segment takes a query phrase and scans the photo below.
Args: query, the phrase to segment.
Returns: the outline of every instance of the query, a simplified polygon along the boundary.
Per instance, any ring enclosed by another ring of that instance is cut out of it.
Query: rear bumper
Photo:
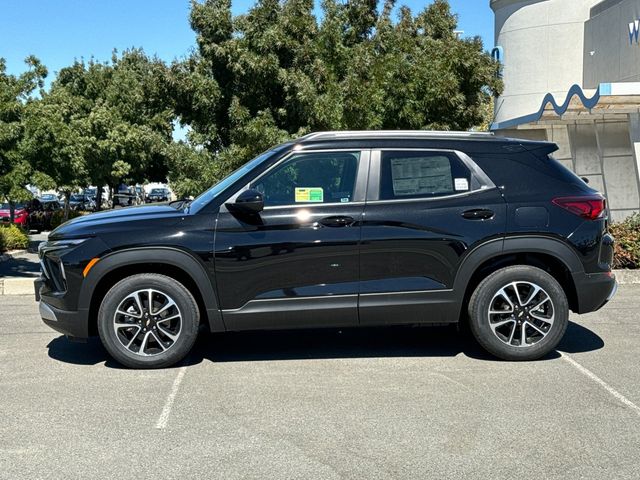
[[[591,274],[579,273],[572,276],[575,284],[578,303],[578,310],[576,313],[582,314],[596,311],[600,309],[614,297],[617,291],[617,282],[614,275],[610,273],[603,273]]]

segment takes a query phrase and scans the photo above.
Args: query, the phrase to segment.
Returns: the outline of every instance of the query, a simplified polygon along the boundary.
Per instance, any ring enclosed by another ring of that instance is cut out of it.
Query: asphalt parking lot
[[[451,328],[408,328],[223,334],[202,337],[185,363],[177,368],[155,371],[135,371],[118,368],[96,341],[73,344],[41,324],[32,296],[0,296],[0,478],[275,478],[280,479],[389,478],[640,478],[640,368],[640,286],[622,286],[615,300],[601,312],[575,318],[557,352],[541,362],[511,363],[489,359],[469,338],[461,337]]]

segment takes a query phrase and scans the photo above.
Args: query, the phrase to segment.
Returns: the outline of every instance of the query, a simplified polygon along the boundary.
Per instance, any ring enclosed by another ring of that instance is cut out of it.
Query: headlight
[[[55,251],[73,248],[79,245],[88,240],[88,238],[84,238],[80,239],[75,239],[63,240],[48,242],[43,242],[39,244],[38,249],[38,253],[40,260],[48,253]]]
[[[89,239],[85,238],[83,239],[73,239],[48,242],[42,242],[38,247],[38,254],[42,271],[45,277],[53,282],[56,291],[66,291],[66,274],[62,260],[59,258],[62,251],[72,249]],[[57,252],[57,255],[49,256],[52,252]]]

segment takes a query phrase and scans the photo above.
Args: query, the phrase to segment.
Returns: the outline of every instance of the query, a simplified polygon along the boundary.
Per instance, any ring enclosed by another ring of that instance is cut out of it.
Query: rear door
[[[258,216],[250,217],[230,212],[223,206],[218,216],[215,243],[215,264],[217,287],[226,327],[230,330],[336,326],[352,326],[358,323],[357,301],[358,297],[360,225],[362,219],[369,163],[369,151],[351,150],[293,152],[249,185],[263,194],[265,208]]]
[[[363,221],[360,270],[361,274],[359,305],[360,322],[364,325],[395,323],[438,323],[458,320],[452,317],[457,311],[452,290],[457,270],[464,256],[476,246],[484,242],[503,238],[506,219],[506,205],[499,190],[483,172],[463,153],[451,150],[406,149],[372,151],[368,192]]]

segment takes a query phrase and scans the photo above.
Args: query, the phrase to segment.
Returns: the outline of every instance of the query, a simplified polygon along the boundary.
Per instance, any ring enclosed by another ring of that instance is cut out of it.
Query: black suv
[[[168,189],[164,188],[153,188],[147,196],[145,200],[146,203],[159,202],[164,202],[169,201],[170,195]]]
[[[49,326],[69,336],[82,338],[98,334],[110,355],[129,367],[164,367],[179,361],[191,350],[200,327],[213,331],[454,323],[468,321],[475,338],[488,351],[504,360],[536,360],[554,349],[566,330],[569,312],[583,313],[598,310],[615,294],[616,283],[611,271],[613,240],[607,232],[605,199],[549,155],[558,148],[551,143],[499,138],[483,133],[392,132],[318,132],[272,149],[255,158],[191,202],[136,207],[79,217],[57,228],[40,248],[43,275],[35,282],[41,316]]]

